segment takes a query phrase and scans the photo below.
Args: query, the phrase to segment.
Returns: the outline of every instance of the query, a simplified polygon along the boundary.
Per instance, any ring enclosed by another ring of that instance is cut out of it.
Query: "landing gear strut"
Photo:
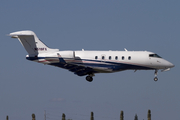
[[[156,68],[154,75],[155,73],[155,76],[154,81],[158,81],[157,74],[158,74],[158,70]]]

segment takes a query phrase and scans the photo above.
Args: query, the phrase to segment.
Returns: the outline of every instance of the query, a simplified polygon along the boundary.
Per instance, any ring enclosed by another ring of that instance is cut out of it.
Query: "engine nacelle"
[[[62,58],[67,59],[72,58],[70,59],[75,59],[75,51],[60,51],[59,53]]]

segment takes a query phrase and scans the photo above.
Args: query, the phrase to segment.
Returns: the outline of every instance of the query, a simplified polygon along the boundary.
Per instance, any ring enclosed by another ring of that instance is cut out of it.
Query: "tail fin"
[[[46,46],[43,42],[39,40],[35,33],[32,31],[17,31],[19,32],[14,32],[9,34],[9,36],[11,36],[13,38],[18,38],[21,43],[26,50],[30,56],[39,55],[37,54],[43,53],[47,53],[60,51],[57,49],[51,49]]]

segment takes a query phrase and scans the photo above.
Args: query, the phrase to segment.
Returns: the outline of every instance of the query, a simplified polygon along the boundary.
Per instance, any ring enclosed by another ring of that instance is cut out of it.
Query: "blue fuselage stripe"
[[[136,69],[134,70],[142,69],[140,70],[144,69],[146,70],[150,69],[154,69],[149,67],[144,66],[125,63],[121,63],[120,61],[116,62],[112,61],[107,61],[97,60],[81,59],[64,58],[59,58],[60,62],[56,64],[59,67],[63,66],[65,63],[68,64],[78,65],[86,67],[90,67],[94,68],[95,67],[99,67],[103,68],[110,69],[113,71],[117,71],[131,69]],[[47,57],[27,57],[27,59],[33,61],[35,60],[46,59]],[[68,62],[68,63],[66,62],[67,60],[71,61],[72,59],[72,62]],[[48,59],[49,59],[52,57],[48,57]],[[52,58],[54,58],[53,56]]]

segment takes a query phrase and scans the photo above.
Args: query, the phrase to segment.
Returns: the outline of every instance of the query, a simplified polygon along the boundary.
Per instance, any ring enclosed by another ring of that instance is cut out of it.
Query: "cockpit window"
[[[152,57],[161,58],[159,55],[155,54],[149,54],[149,57]]]

